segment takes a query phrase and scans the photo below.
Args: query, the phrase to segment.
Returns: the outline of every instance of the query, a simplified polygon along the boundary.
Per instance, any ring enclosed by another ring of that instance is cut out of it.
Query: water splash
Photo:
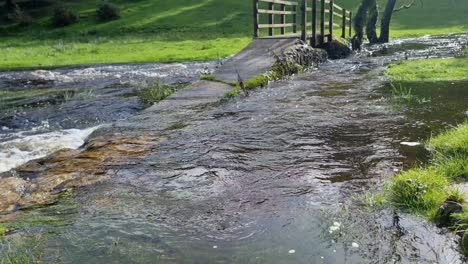
[[[86,138],[100,126],[98,126],[89,128],[80,130],[81,129],[72,129],[60,131],[56,131],[35,135],[25,136],[1,143],[0,144],[0,173],[8,171],[31,160],[41,158],[61,149],[76,149],[83,145]]]

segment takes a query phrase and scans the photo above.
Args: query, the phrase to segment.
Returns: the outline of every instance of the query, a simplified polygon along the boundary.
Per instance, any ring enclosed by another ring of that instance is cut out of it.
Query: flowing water
[[[8,71],[0,72],[0,173],[7,171],[30,160],[43,157],[60,149],[80,147],[88,136],[101,125],[128,118],[134,115],[145,107],[138,99],[136,95],[139,83],[149,80],[157,80],[161,82],[170,84],[190,82],[198,78],[201,73],[212,71],[217,64],[214,62],[198,63],[114,65],[87,67],[68,69],[25,71]]]
[[[114,137],[156,136],[162,138],[141,156],[125,158],[125,164],[113,164],[98,183],[76,189],[69,198],[50,207],[28,210],[32,215],[61,220],[29,227],[29,232],[42,232],[48,234],[42,243],[47,261],[57,260],[70,263],[465,263],[458,249],[458,238],[416,217],[401,214],[400,229],[393,224],[394,212],[390,210],[375,210],[359,206],[357,196],[383,189],[383,182],[401,169],[421,164],[427,160],[427,152],[422,145],[401,143],[423,143],[432,133],[437,133],[466,119],[468,108],[468,82],[403,84],[411,87],[416,100],[408,102],[393,95],[384,72],[387,63],[403,59],[457,56],[468,38],[467,34],[448,36],[401,40],[382,46],[370,48],[359,56],[322,64],[319,70],[274,83],[245,97],[224,103],[175,103],[169,100],[149,108],[132,117],[116,119],[112,126],[99,130],[95,136]]]

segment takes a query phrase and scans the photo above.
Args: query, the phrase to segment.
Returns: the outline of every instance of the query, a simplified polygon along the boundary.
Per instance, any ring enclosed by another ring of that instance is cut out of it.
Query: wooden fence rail
[[[289,37],[299,37],[305,41],[309,39],[312,46],[316,47],[322,43],[333,40],[333,33],[335,28],[341,28],[341,37],[345,38],[347,34],[351,37],[352,31],[352,12],[345,9],[336,4],[333,0],[288,0],[253,0],[254,16],[254,38]],[[267,36],[261,36],[261,29],[267,29]],[[310,34],[308,34],[308,28],[312,28]],[[299,26],[301,30],[300,34],[297,31]],[[279,34],[276,34],[278,28],[280,29]],[[298,23],[298,16],[301,18]]]

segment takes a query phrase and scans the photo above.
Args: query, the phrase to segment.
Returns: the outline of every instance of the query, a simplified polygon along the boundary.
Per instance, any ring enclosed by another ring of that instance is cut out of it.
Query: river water
[[[66,133],[67,129],[93,130],[98,124],[113,123],[97,131],[92,137],[141,137],[162,139],[142,141],[154,143],[144,155],[120,159],[125,161],[106,170],[106,177],[94,184],[76,189],[70,197],[51,206],[28,210],[28,214],[61,220],[29,227],[27,232],[48,234],[41,243],[46,261],[58,260],[69,263],[465,263],[458,249],[458,238],[416,217],[400,213],[400,229],[393,225],[394,211],[387,209],[375,209],[359,206],[362,195],[382,189],[386,180],[402,169],[427,162],[427,152],[422,145],[410,146],[401,143],[422,143],[430,136],[467,119],[468,103],[468,82],[404,83],[404,87],[411,87],[416,100],[406,101],[394,95],[383,70],[388,64],[397,60],[433,57],[451,57],[460,55],[461,46],[467,43],[468,35],[447,36],[400,40],[381,46],[369,48],[358,56],[321,65],[320,69],[274,83],[245,97],[226,102],[175,106],[164,102],[144,110],[134,101],[131,110],[122,110],[120,116],[106,119],[104,110],[94,122],[82,121],[80,126],[64,125],[60,133]],[[125,104],[137,98],[109,97],[109,112],[114,112],[113,102]],[[4,131],[9,138],[0,144],[19,139]],[[116,93],[124,88],[112,86]],[[90,101],[86,97],[81,103]]]
[[[133,116],[145,107],[137,98],[136,93],[139,85],[149,80],[158,81],[168,84],[181,84],[190,82],[198,78],[201,73],[213,71],[217,62],[201,62],[197,63],[113,65],[76,68],[28,71],[5,71],[0,73],[0,173],[7,171],[30,160],[43,157],[60,149],[80,147],[88,136],[100,126]]]

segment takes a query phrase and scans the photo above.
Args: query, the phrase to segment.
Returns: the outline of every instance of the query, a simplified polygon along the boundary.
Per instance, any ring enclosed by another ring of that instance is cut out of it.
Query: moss
[[[20,237],[9,240],[4,240],[0,242],[0,263],[17,264],[35,264],[44,263],[43,258],[45,253],[46,237],[41,234],[35,234],[35,235],[27,233],[28,234],[24,234]],[[58,257],[53,259],[48,259],[47,263],[59,263]]]
[[[247,90],[251,90],[255,89],[259,87],[263,87],[267,85],[270,80],[270,77],[267,75],[258,75],[260,76],[256,76],[250,79],[245,82],[245,87]]]
[[[64,225],[70,220],[69,218],[77,212],[78,206],[73,196],[73,189],[68,189],[58,194],[57,198],[58,202],[55,204],[47,206],[39,206],[35,208],[30,208],[24,211],[18,212],[15,220],[13,221],[7,222],[0,224],[0,231],[3,230],[10,232],[14,232],[24,230],[29,230],[38,227],[45,230],[48,228],[58,225]]]
[[[224,99],[231,99],[237,97],[241,94],[241,88],[238,86],[236,86],[236,87],[232,89],[225,94]]]
[[[6,227],[2,225],[0,225],[0,238],[4,237],[7,231],[8,231]]]
[[[468,231],[465,231],[463,236],[461,246],[462,244],[462,249],[465,255],[468,255]]]
[[[280,79],[284,77],[303,72],[304,68],[300,65],[292,61],[288,60],[278,59],[272,67],[272,70],[264,74],[258,75],[251,78],[244,82],[244,86],[246,90],[254,90],[258,88],[267,86],[269,82]],[[234,98],[238,96],[242,93],[242,89],[239,83],[236,86],[225,94],[225,99],[229,99]]]
[[[217,77],[210,74],[202,74],[200,77],[201,80],[204,80],[213,82],[217,82],[227,84],[232,86],[236,86],[237,84],[236,82],[228,81],[218,78]]]
[[[168,130],[179,130],[184,128],[188,126],[187,125],[182,123],[176,123],[174,124],[169,127],[168,126]]]

